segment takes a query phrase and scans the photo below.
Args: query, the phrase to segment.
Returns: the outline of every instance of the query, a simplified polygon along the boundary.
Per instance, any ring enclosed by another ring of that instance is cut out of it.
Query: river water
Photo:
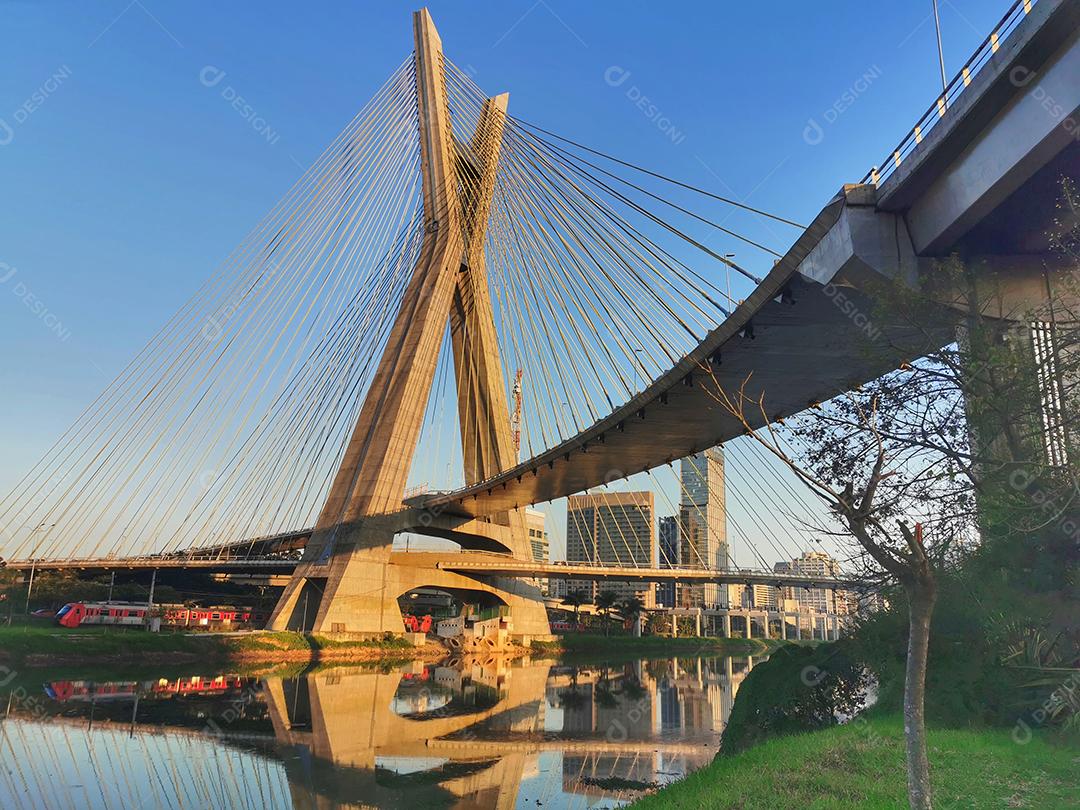
[[[0,724],[0,808],[199,808],[490,808],[583,808],[619,806],[707,764],[715,754],[738,687],[756,659],[744,657],[685,657],[627,661],[616,665],[491,659],[373,668],[327,668],[288,678],[191,672],[192,667],[81,680],[43,670],[10,683],[0,693],[6,712]]]

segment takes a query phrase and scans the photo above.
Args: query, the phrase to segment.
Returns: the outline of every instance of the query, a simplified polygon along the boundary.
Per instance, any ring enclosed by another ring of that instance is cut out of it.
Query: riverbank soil
[[[897,715],[861,719],[820,731],[775,738],[733,756],[718,756],[710,765],[632,805],[635,809],[654,810],[665,808],[729,808],[775,810],[848,810],[852,808],[907,808],[902,719]],[[987,728],[979,729],[930,729],[929,738],[935,808],[1080,808],[1080,738],[1036,732],[1014,740],[1013,728]]]

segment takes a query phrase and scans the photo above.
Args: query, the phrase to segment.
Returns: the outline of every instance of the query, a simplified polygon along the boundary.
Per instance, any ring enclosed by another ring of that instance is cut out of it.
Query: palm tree
[[[644,611],[645,606],[642,600],[636,596],[628,596],[619,601],[619,609],[624,618],[632,623],[636,622],[638,618]]]
[[[562,604],[573,608],[575,615],[575,621],[579,620],[580,607],[586,601],[582,595],[578,593],[570,593],[562,599]]]
[[[605,618],[605,635],[609,635],[610,625],[610,613],[612,608],[614,608],[619,601],[619,597],[617,593],[610,591],[602,591],[597,595],[596,602],[596,607],[601,611]]]

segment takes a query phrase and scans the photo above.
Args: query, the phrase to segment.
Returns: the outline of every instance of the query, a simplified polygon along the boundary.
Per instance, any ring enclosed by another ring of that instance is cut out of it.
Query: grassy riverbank
[[[717,757],[709,766],[633,805],[644,810],[667,808],[767,808],[773,810],[812,808],[907,808],[901,717],[885,716],[810,733],[774,738],[732,757]],[[973,730],[931,729],[930,748],[936,808],[1002,807],[1061,808],[1078,806],[1080,775],[1076,742],[1037,734],[1024,745],[1013,741],[1009,727]]]
[[[774,640],[683,637],[645,636],[637,637],[622,635],[605,636],[601,634],[581,633],[565,635],[552,642],[532,642],[532,648],[535,652],[563,657],[592,656],[602,655],[606,660],[614,656],[642,657],[671,655],[680,656],[703,655],[721,655],[756,656],[765,654],[782,643]]]
[[[235,663],[282,662],[295,663],[329,661],[405,661],[420,658],[436,660],[446,653],[440,645],[431,644],[417,648],[402,639],[374,640],[340,640],[288,632],[259,632],[228,634],[212,634],[150,633],[140,629],[87,627],[71,630],[31,623],[0,628],[0,661],[20,667],[52,666],[59,664],[128,664],[194,662]]]

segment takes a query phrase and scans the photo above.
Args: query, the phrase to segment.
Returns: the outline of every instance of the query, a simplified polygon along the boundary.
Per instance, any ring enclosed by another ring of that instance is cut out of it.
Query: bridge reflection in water
[[[436,665],[413,664],[387,673],[351,668],[322,670],[291,679],[224,678],[202,691],[185,679],[96,683],[51,680],[41,692],[15,685],[8,716],[0,724],[0,747],[8,764],[0,775],[0,807],[331,808],[362,807],[501,808],[519,806],[619,805],[710,762],[739,686],[754,658],[657,659],[604,667],[543,662],[467,661]]]

